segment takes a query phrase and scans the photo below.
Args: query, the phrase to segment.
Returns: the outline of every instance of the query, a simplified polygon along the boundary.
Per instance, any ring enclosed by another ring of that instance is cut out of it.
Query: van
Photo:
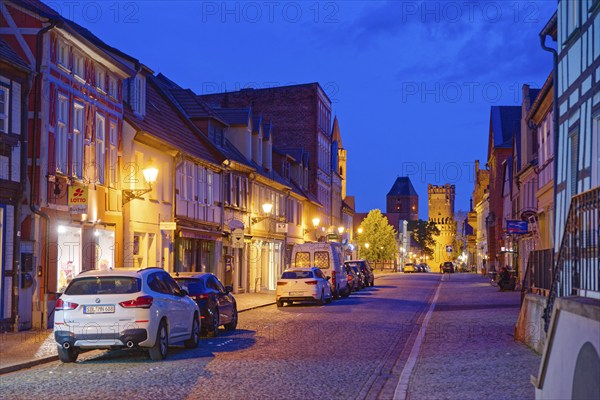
[[[308,242],[310,243],[296,244],[293,246],[291,258],[291,266],[296,268],[319,267],[325,275],[331,278],[331,282],[334,298],[347,297],[350,293],[346,272],[343,265],[342,248],[341,243],[329,242]]]

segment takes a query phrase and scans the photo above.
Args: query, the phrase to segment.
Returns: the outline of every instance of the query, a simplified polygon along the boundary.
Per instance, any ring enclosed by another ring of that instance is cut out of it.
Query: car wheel
[[[280,300],[278,300],[277,303],[277,307],[282,307],[284,306],[284,302]]]
[[[209,332],[209,336],[212,337],[217,337],[219,333],[220,320],[220,316],[219,309],[217,308],[216,307],[212,314],[211,326]]]
[[[224,325],[225,330],[228,331],[232,331],[236,329],[238,320],[238,314],[237,307],[234,303],[234,306],[233,311],[230,323]]]
[[[150,358],[154,361],[160,361],[166,358],[168,350],[168,338],[167,325],[163,319],[159,325],[156,339],[155,343],[149,350],[149,354]]]
[[[58,345],[58,356],[60,361],[64,363],[71,363],[76,361],[78,357],[79,352],[71,346],[69,349],[64,349],[62,346]]]
[[[189,349],[197,348],[199,343],[200,332],[200,328],[197,314],[194,314],[194,316],[192,326],[192,330],[190,339],[186,340],[184,343],[185,347]]]
[[[318,305],[323,305],[325,303],[324,298],[325,294],[324,296],[324,290],[322,290],[320,297],[316,302]]]
[[[328,304],[332,303],[333,298],[333,294],[330,288],[330,296],[331,297],[327,298],[326,303]]]
[[[341,293],[341,296],[345,298],[349,296],[351,291],[351,290],[349,286],[346,286],[345,290]]]

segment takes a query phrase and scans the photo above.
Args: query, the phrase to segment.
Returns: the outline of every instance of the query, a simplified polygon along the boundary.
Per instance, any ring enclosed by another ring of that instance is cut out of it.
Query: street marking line
[[[436,290],[433,300],[420,328],[407,361],[400,376],[398,384],[395,390],[393,400],[406,400],[408,391],[409,382],[417,360],[430,318],[438,298],[441,286],[441,281]]]

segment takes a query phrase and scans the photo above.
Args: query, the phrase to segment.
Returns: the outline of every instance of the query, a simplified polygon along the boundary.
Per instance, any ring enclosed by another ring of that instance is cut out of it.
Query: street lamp
[[[269,218],[273,207],[272,203],[267,202],[262,204],[263,216],[259,217],[253,217],[251,221],[253,225],[264,220],[264,219]]]
[[[150,159],[146,167],[142,171],[145,180],[148,185],[148,188],[140,189],[122,189],[123,198],[122,201],[123,205],[135,199],[140,199],[143,195],[152,191],[152,186],[156,183],[158,174],[158,169]]]
[[[363,232],[363,228],[361,227],[360,226],[357,230],[358,235],[359,234],[362,234]]]
[[[315,234],[315,240],[317,241],[319,240],[318,231],[319,226],[320,222],[320,218],[316,217],[312,219],[312,223],[314,228]]]

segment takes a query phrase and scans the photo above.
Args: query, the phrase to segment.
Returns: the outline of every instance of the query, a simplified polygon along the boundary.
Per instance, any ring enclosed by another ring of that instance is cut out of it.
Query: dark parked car
[[[175,273],[173,276],[181,288],[187,291],[190,297],[196,301],[200,310],[201,316],[201,331],[203,335],[217,336],[219,326],[223,325],[226,331],[231,331],[236,329],[238,318],[238,314],[236,302],[231,292],[232,290],[231,286],[224,287],[217,277],[210,273]]]
[[[360,281],[360,277],[356,270],[354,270],[351,266],[347,265],[345,265],[345,270],[347,274],[348,283],[348,287],[349,287],[351,291],[358,291],[360,288],[361,283]]]
[[[365,276],[360,270],[358,267],[359,266],[351,266],[351,267],[357,275],[358,276],[359,284],[359,289],[366,287],[365,280]]]
[[[355,266],[359,268],[364,277],[364,286],[374,286],[374,275],[372,270],[367,260],[349,260],[345,261],[345,265]]]
[[[442,272],[445,273],[453,273],[455,272],[454,265],[452,262],[444,262],[442,268]]]

